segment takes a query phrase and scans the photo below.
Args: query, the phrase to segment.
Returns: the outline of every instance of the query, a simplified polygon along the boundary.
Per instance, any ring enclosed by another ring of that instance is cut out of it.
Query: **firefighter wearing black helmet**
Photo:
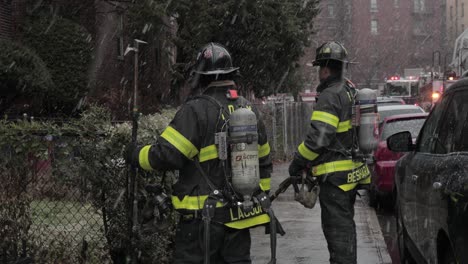
[[[370,176],[368,168],[364,161],[354,158],[353,151],[356,143],[353,139],[355,133],[351,122],[353,101],[356,91],[354,85],[343,76],[349,62],[347,58],[347,51],[341,43],[333,41],[322,44],[316,51],[316,58],[312,65],[320,67],[319,72],[320,83],[317,89],[319,95],[311,117],[311,128],[304,141],[300,144],[293,160],[289,167],[289,173],[293,180],[299,180],[303,170],[307,169],[313,176],[318,177],[320,184],[319,198],[321,207],[322,226],[327,242],[330,255],[330,263],[341,263],[351,264],[356,263],[356,235],[354,218],[354,204],[358,185],[370,183]]]
[[[220,159],[220,144],[215,140],[216,134],[226,129],[226,122],[235,109],[243,107],[251,109],[259,116],[254,106],[247,100],[237,94],[237,84],[234,80],[238,73],[238,68],[233,67],[230,53],[221,44],[209,43],[199,51],[191,73],[191,83],[194,90],[192,98],[186,101],[155,144],[137,148],[131,152],[130,162],[146,170],[179,170],[179,179],[173,187],[172,206],[181,215],[177,228],[175,242],[174,263],[251,263],[250,254],[251,241],[249,228],[270,222],[270,218],[262,209],[255,205],[248,213],[235,205],[229,177],[229,164]],[[260,173],[259,192],[268,192],[270,188],[270,177],[272,165],[270,157],[270,148],[263,122],[258,118],[258,154]],[[207,217],[204,208],[213,207],[212,215]],[[210,221],[205,221],[210,216]]]

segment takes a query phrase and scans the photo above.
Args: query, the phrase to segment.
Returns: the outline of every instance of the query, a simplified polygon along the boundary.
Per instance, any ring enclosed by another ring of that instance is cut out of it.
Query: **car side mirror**
[[[396,152],[409,152],[414,150],[415,149],[415,145],[413,143],[411,133],[407,131],[403,131],[395,134],[387,138],[387,145],[390,150]]]

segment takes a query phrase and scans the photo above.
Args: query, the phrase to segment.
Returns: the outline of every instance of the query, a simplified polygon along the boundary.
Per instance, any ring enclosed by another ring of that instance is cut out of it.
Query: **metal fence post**
[[[288,136],[287,125],[287,115],[286,106],[286,102],[283,98],[283,149],[284,157],[288,156],[287,155],[287,140]]]

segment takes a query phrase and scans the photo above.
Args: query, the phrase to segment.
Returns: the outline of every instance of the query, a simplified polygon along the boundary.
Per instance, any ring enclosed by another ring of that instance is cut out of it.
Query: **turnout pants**
[[[251,264],[250,253],[251,239],[249,229],[243,229],[239,230],[230,228],[221,224],[211,222],[210,237],[210,263],[217,264]],[[177,227],[175,241],[174,264],[203,264],[204,258],[204,249],[203,236],[204,232],[203,221],[200,219],[182,220],[182,218]]]
[[[356,197],[356,189],[345,192],[338,187],[326,181],[320,185],[320,192],[319,196],[321,209],[322,227],[324,234],[328,244],[328,248],[330,255],[330,264],[356,264],[356,231],[354,219],[354,205]]]

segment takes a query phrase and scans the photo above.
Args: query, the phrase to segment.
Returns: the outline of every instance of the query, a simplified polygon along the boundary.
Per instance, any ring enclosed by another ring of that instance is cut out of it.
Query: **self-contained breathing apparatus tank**
[[[375,91],[371,89],[366,88],[359,90],[358,89],[353,108],[352,121],[352,125],[358,133],[354,137],[358,139],[358,144],[356,144],[358,148],[358,153],[364,154],[364,159],[368,159],[377,146],[378,142],[378,136],[376,132],[378,131],[378,121],[379,117],[377,109],[377,95]]]
[[[240,195],[242,195],[243,200],[242,204],[244,208],[250,208],[253,206],[252,197],[253,194],[259,187],[260,178],[259,173],[258,141],[257,124],[257,118],[254,112],[246,108],[239,108],[231,113],[229,123],[229,138],[231,161],[232,185],[235,191]]]

